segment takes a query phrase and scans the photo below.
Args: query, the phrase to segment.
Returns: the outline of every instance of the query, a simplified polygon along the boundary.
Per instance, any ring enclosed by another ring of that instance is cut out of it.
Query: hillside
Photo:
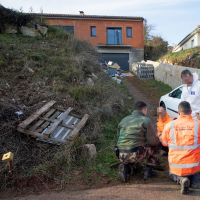
[[[161,61],[167,63],[179,65],[184,66],[196,68],[200,68],[200,47],[196,47],[198,48],[194,48],[181,51],[172,53],[172,52],[165,55],[159,60]]]
[[[98,55],[93,47],[86,42],[77,40],[60,31],[53,29],[49,29],[49,35],[45,38],[31,38],[20,35],[16,35],[0,34],[0,128],[1,139],[0,144],[0,151],[1,155],[8,151],[14,152],[14,173],[12,179],[8,175],[5,163],[0,162],[0,188],[3,189],[10,187],[22,188],[30,185],[52,182],[58,185],[69,182],[75,177],[73,171],[80,171],[80,178],[86,174],[89,179],[83,179],[86,181],[90,180],[94,173],[104,176],[108,171],[115,176],[110,168],[110,164],[115,160],[113,149],[115,142],[118,120],[127,112],[129,103],[127,92],[125,88],[116,84],[102,70],[98,63]],[[90,115],[89,121],[86,126],[82,131],[81,136],[72,147],[62,146],[57,146],[43,143],[17,132],[16,128],[19,123],[43,105],[50,100],[56,100],[58,104],[66,108],[72,106],[78,113],[82,114],[86,113]],[[97,158],[93,163],[88,163],[79,156],[79,149],[81,145],[87,143],[94,143],[97,147]],[[16,111],[20,111],[24,114],[19,118],[16,114]],[[91,85],[91,79],[94,84]],[[105,163],[103,167],[101,163]],[[109,148],[104,151],[109,145]]]

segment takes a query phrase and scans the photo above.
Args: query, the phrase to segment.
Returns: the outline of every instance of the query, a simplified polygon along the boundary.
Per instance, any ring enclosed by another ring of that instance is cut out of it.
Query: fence
[[[166,84],[167,84],[173,88],[175,88],[180,85],[182,84],[181,76],[181,72],[185,69],[189,69],[192,73],[196,72],[199,76],[200,78],[200,69],[198,69],[186,67],[181,66],[162,63],[152,61],[149,61],[142,63],[142,66],[146,65],[149,66],[153,66],[154,70],[154,76],[155,80],[160,81]],[[138,63],[134,63],[132,66],[132,70],[137,76],[137,71]]]
[[[149,79],[154,79],[154,66],[149,64],[143,63],[137,63],[135,70],[135,74],[136,74],[138,78],[143,80],[146,79],[146,80]]]

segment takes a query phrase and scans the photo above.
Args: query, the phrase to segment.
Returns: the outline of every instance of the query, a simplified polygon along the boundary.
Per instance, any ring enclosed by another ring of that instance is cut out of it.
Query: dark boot
[[[185,194],[184,195],[189,193],[190,182],[189,178],[185,177],[181,177],[180,180],[181,190],[181,194]]]
[[[153,171],[151,167],[147,166],[144,168],[144,178],[143,176],[144,180],[146,180],[151,177],[152,177],[153,173]]]
[[[190,178],[191,184],[191,188],[194,189],[200,189],[200,173],[199,173],[192,175]]]
[[[124,164],[122,162],[119,166],[119,172],[118,170],[119,177],[122,182],[126,182],[130,179],[130,175],[131,171],[130,166],[128,164]]]

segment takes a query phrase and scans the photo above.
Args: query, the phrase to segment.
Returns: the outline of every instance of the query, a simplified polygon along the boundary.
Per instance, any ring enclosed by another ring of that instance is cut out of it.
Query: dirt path
[[[145,101],[143,102],[147,103],[149,110],[149,115],[154,118],[155,121],[156,119],[156,109],[159,104],[159,99],[152,95],[150,91],[147,90],[146,93],[141,92],[139,88],[141,81],[139,80],[135,77],[128,77],[126,81],[126,85],[127,85],[129,92],[133,97],[135,101]]]
[[[138,185],[140,184],[135,185],[133,184],[117,186],[103,188],[78,191],[73,191],[71,192],[65,191],[57,193],[49,193],[38,195],[32,195],[24,197],[19,197],[12,199],[15,200],[70,200],[124,200],[147,200],[151,199],[166,200],[199,200],[200,196],[200,192],[192,192],[190,196],[185,196],[181,195],[176,185],[169,183],[164,183],[160,182],[159,184],[150,184],[146,185],[144,184]]]
[[[121,184],[114,186],[106,186],[102,188],[95,189],[79,190],[70,191],[68,190],[60,192],[49,192],[37,195],[31,195],[22,197],[8,198],[6,199],[13,200],[47,200],[45,199],[52,200],[104,200],[102,199],[109,200],[147,200],[151,199],[166,200],[188,200],[186,199],[193,200],[200,200],[200,190],[192,191],[189,196],[184,196],[180,194],[180,187],[169,180],[166,174],[158,178],[152,179],[147,182],[142,183],[140,180],[139,183],[132,181],[128,184]],[[140,82],[133,77],[129,77],[127,80],[127,86],[130,92],[136,101],[140,100],[144,101],[149,105],[150,111],[150,115],[155,118],[155,110],[158,104],[158,98],[154,96],[149,92],[145,94],[140,91],[139,87]]]

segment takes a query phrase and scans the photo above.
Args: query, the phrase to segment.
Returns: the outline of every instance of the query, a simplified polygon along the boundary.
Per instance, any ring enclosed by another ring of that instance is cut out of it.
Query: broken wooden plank
[[[19,127],[24,128],[24,129],[35,120],[42,114],[45,112],[57,102],[55,101],[51,100],[53,101],[51,101],[46,104],[40,109],[38,110],[33,114],[25,120],[20,124],[19,123]]]
[[[75,113],[71,113],[70,115],[76,118],[81,119],[82,117],[82,116]],[[55,108],[58,110],[62,112],[64,112],[66,110],[61,108]]]
[[[35,130],[40,126],[46,121],[48,121],[44,119],[46,119],[52,115],[56,110],[55,109],[51,109],[44,115],[45,116],[41,118],[40,116],[40,120],[36,122],[33,126],[29,128],[29,130],[34,131]]]
[[[19,128],[18,126],[17,131],[24,133],[28,135],[30,135],[35,138],[35,137],[39,138],[43,138],[43,135],[41,134],[30,130],[24,129],[20,127]]]
[[[74,108],[69,107],[64,113],[62,113],[60,117],[56,120],[54,122],[49,128],[47,131],[47,132],[44,133],[44,137],[45,139],[49,137],[49,136],[58,126],[63,120],[64,119],[66,118],[73,109]]]
[[[72,141],[79,135],[79,131],[84,127],[89,117],[88,113],[87,115],[86,113],[83,118],[81,120],[72,131],[70,134],[68,139],[66,140],[68,141]]]
[[[43,132],[43,130],[47,128],[50,124],[52,122],[48,121],[46,121],[39,127],[38,128],[36,131],[39,132]],[[62,113],[59,111],[57,111],[48,119],[56,121],[54,120]]]

